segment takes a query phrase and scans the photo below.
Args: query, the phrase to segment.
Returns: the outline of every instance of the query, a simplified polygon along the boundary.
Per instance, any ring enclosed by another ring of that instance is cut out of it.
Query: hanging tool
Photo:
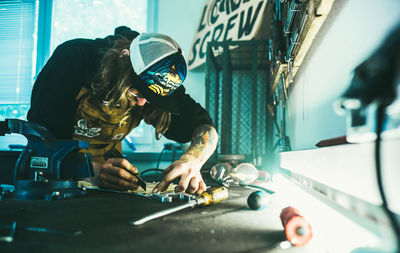
[[[227,199],[229,195],[227,187],[217,187],[219,188],[210,189],[198,195],[195,199],[191,200],[184,204],[172,208],[157,212],[153,214],[147,216],[135,221],[131,222],[132,225],[140,225],[150,220],[165,216],[172,213],[191,207],[211,205]]]
[[[275,11],[273,11],[272,24],[272,54],[274,60],[283,64],[286,64],[285,59],[286,45],[283,30],[281,12],[281,1],[277,0],[275,2]]]
[[[287,34],[291,32],[292,26],[294,22],[293,22],[298,12],[300,11],[301,1],[296,0],[292,0],[289,6],[287,17],[284,29],[284,33]]]

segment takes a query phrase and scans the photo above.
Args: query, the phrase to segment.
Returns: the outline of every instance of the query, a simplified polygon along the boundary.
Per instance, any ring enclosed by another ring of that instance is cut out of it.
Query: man
[[[58,46],[40,73],[33,88],[31,103],[31,107],[28,113],[28,120],[46,127],[58,138],[84,140],[90,143],[89,151],[93,154],[95,176],[94,182],[101,187],[121,190],[138,189],[138,179],[129,172],[138,173],[137,168],[125,159],[111,154],[121,153],[121,140],[143,120],[154,127],[157,140],[162,134],[169,139],[183,143],[191,140],[191,145],[178,161],[174,162],[164,170],[163,180],[154,188],[153,193],[165,190],[174,179],[181,178],[175,192],[201,193],[207,188],[200,174],[200,169],[214,151],[217,145],[218,135],[207,112],[186,93],[182,84],[186,76],[186,63],[179,45],[170,37],[160,34],[140,34],[125,27],[117,27],[114,36],[94,40],[78,39],[68,41]]]

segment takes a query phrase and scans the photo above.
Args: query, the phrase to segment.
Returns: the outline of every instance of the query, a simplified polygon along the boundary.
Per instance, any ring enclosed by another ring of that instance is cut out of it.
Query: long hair
[[[91,87],[96,97],[106,104],[110,114],[112,113],[112,109],[117,107],[125,111],[125,115],[121,120],[120,124],[124,123],[133,115],[132,110],[134,108],[139,110],[143,110],[143,116],[146,123],[152,123],[155,127],[155,136],[157,140],[161,138],[160,134],[164,134],[167,130],[171,121],[171,113],[156,108],[149,104],[147,104],[141,109],[131,106],[127,93],[132,84],[134,72],[129,55],[122,55],[121,52],[124,49],[129,49],[132,40],[130,40],[123,36],[117,36],[112,48],[106,51],[101,61],[99,70],[92,82]]]

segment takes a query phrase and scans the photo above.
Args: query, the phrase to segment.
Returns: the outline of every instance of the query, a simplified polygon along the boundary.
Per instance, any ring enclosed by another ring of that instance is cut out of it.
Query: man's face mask
[[[158,95],[165,96],[172,94],[175,90],[181,86],[186,76],[186,63],[181,54],[174,54],[162,60],[155,64],[145,71],[140,75],[141,79],[145,81],[148,86],[148,88]]]

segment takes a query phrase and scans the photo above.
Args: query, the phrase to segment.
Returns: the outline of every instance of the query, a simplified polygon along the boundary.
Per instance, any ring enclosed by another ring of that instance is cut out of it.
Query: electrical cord
[[[168,150],[164,147],[162,151],[160,152],[157,163],[156,169],[159,169],[159,167],[162,155],[165,151],[166,151]]]
[[[155,168],[151,168],[153,169],[147,169],[141,172],[140,175],[141,176],[142,176],[147,173],[152,172],[160,172],[162,175],[163,171],[162,169]]]
[[[377,136],[375,144],[375,160],[376,166],[377,180],[379,191],[382,201],[382,205],[384,210],[388,217],[394,232],[396,236],[397,250],[400,253],[400,229],[395,216],[393,212],[389,208],[388,202],[385,193],[383,184],[383,180],[381,162],[381,135],[383,126],[385,109],[387,107],[383,104],[380,104],[377,109],[376,116],[376,134]]]
[[[156,168],[159,169],[159,167],[161,159],[163,153],[167,151],[172,151],[172,161],[175,161],[177,151],[182,150],[182,146],[180,144],[166,143],[165,142],[163,150],[161,151],[159,156],[158,159]]]

